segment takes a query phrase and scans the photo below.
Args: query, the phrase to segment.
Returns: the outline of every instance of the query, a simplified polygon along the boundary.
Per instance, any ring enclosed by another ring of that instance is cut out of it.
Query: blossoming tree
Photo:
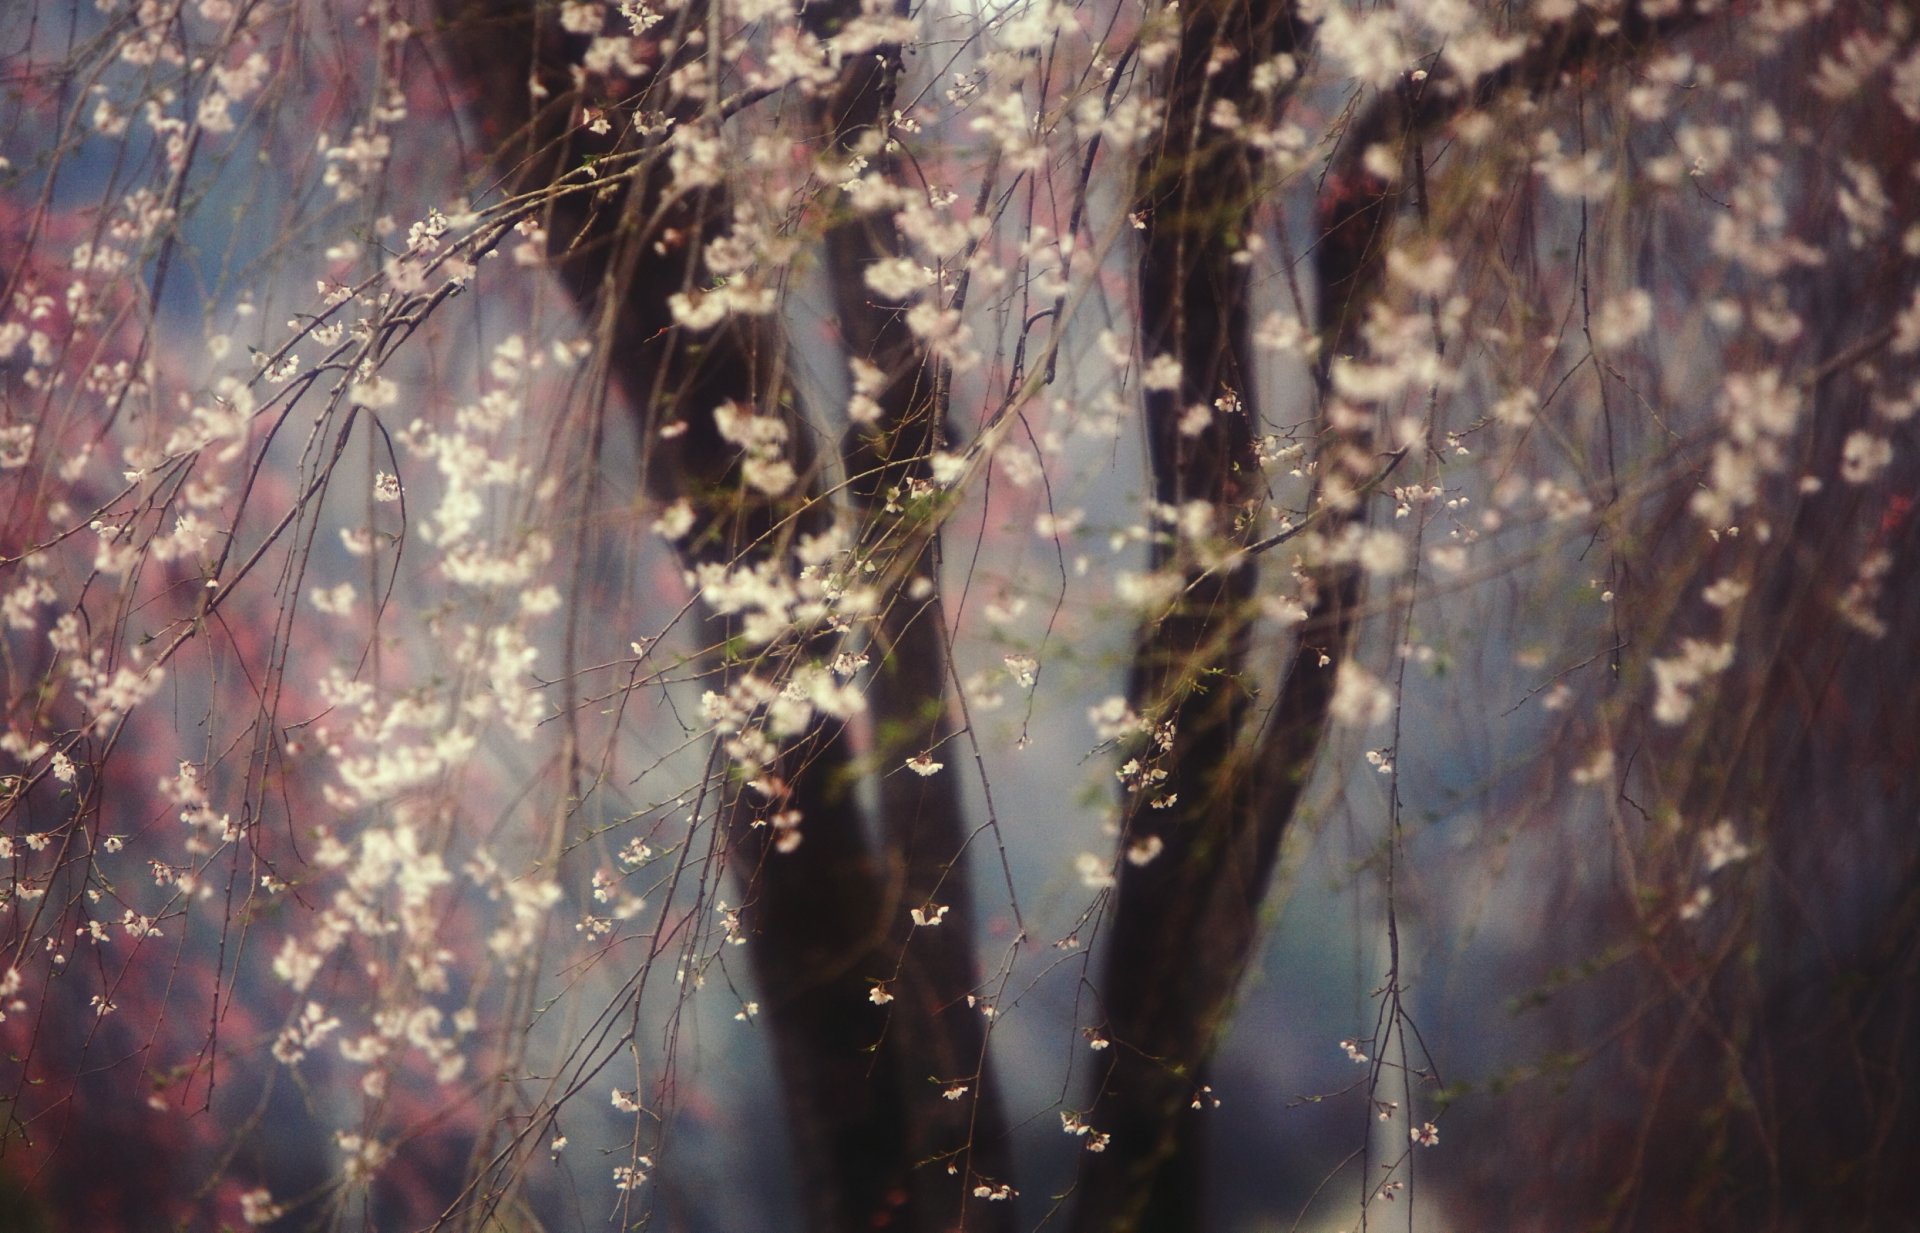
[[[1263,1178],[1232,1173],[1215,1126],[1238,1099],[1291,1119],[1313,1186],[1274,1186],[1254,1207],[1345,1227],[1424,1204],[1496,1227],[1781,1227],[1892,1219],[1910,1135],[1917,879],[1915,411],[1920,405],[1920,38],[1910,8],[1815,0],[936,2],[870,0],[38,1],[0,18],[8,93],[0,126],[0,591],[4,596],[0,1211],[62,1227],[560,1228],[607,1219],[672,1227],[1193,1229]],[[1287,867],[1333,875],[1366,984],[1312,1072],[1231,1091],[1221,1061]],[[699,1193],[701,1106],[754,1089],[729,1067],[768,1066],[785,1129],[731,1144],[790,1175],[749,1195]],[[99,1136],[146,1144],[140,1170],[100,1177]]]

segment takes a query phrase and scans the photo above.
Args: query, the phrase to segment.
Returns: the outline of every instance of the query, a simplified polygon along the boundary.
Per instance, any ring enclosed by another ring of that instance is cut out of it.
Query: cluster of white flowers
[[[1683,723],[1692,711],[1700,687],[1710,678],[1726,670],[1733,660],[1734,648],[1731,643],[1712,644],[1693,639],[1684,639],[1676,656],[1651,659],[1656,694],[1653,713],[1656,721],[1669,726]]]
[[[1701,878],[1681,902],[1678,911],[1679,918],[1686,921],[1695,921],[1703,917],[1714,902],[1713,879],[1725,869],[1746,861],[1754,854],[1752,848],[1739,837],[1730,819],[1722,819],[1698,834],[1699,859]]]
[[[1063,1133],[1082,1138],[1084,1150],[1097,1153],[1104,1152],[1111,1144],[1111,1135],[1106,1132],[1096,1131],[1079,1115],[1062,1109],[1060,1113]]]
[[[717,615],[740,617],[740,635],[753,647],[771,647],[783,641],[819,629],[847,630],[874,612],[879,599],[845,529],[834,526],[817,535],[802,536],[795,549],[796,573],[782,561],[766,560],[733,563],[698,562],[686,573],[686,582]],[[771,423],[770,417],[751,417]]]
[[[1717,408],[1724,430],[1714,446],[1708,485],[1692,498],[1692,511],[1710,526],[1723,527],[1734,523],[1741,511],[1759,500],[1761,481],[1784,470],[1788,462],[1787,443],[1798,424],[1805,405],[1800,391],[1775,368],[1752,372],[1733,372],[1724,380]]]

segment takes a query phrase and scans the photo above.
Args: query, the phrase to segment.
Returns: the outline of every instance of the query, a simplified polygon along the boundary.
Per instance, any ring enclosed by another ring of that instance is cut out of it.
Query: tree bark
[[[1261,706],[1245,672],[1253,564],[1206,568],[1180,546],[1156,546],[1154,568],[1179,571],[1179,600],[1141,628],[1130,688],[1132,707],[1154,727],[1135,759],[1166,778],[1130,793],[1123,814],[1122,848],[1151,860],[1121,860],[1118,893],[1108,921],[1103,996],[1113,1054],[1089,1122],[1113,1141],[1081,1167],[1075,1228],[1087,1233],[1204,1228],[1206,1068],[1259,932],[1261,907],[1280,847],[1324,745],[1335,683],[1354,641],[1362,581],[1352,563],[1308,561],[1310,605],[1271,705]],[[1253,150],[1212,131],[1211,112],[1223,100],[1251,118],[1264,110],[1249,81],[1251,68],[1277,53],[1305,54],[1314,33],[1291,5],[1274,0],[1217,0],[1180,7],[1181,37],[1158,142],[1141,166],[1135,208],[1147,221],[1139,265],[1143,359],[1171,354],[1182,366],[1179,389],[1146,392],[1147,441],[1155,498],[1167,506],[1206,501],[1229,551],[1257,548],[1250,515],[1260,507],[1247,268],[1232,261],[1252,227],[1262,185]],[[1364,348],[1363,320],[1378,289],[1403,183],[1373,171],[1366,152],[1381,144],[1400,167],[1419,156],[1419,140],[1456,115],[1512,92],[1543,93],[1575,66],[1603,54],[1626,57],[1656,36],[1699,19],[1693,4],[1655,21],[1633,6],[1605,34],[1589,13],[1544,30],[1514,62],[1469,84],[1455,81],[1442,65],[1379,96],[1344,133],[1322,185],[1313,258],[1319,389],[1317,466],[1308,512],[1325,542],[1365,516],[1365,498],[1399,459],[1376,452],[1365,412],[1338,404],[1328,379],[1333,360]],[[1195,404],[1217,409],[1199,434],[1182,433],[1179,420]]]
[[[722,786],[729,866],[747,890],[741,913],[783,1090],[808,1228],[824,1233],[867,1227],[936,1230],[958,1227],[975,1183],[1005,1180],[1004,1137],[986,1060],[981,1016],[966,1004],[975,983],[970,899],[962,859],[966,833],[952,773],[926,781],[891,763],[881,784],[881,846],[875,851],[854,789],[861,771],[842,721],[820,717],[767,768],[777,794],[765,802],[734,784]],[[697,285],[704,242],[732,218],[725,186],[673,197],[660,141],[627,127],[596,136],[577,123],[585,105],[625,122],[639,110],[675,110],[649,92],[695,52],[681,47],[623,99],[585,95],[572,76],[585,40],[566,35],[525,0],[441,0],[445,46],[467,88],[498,168],[517,192],[543,195],[540,215],[557,275],[601,335],[609,377],[626,395],[640,433],[645,489],[659,503],[688,499],[696,516],[680,555],[691,566],[780,559],[796,536],[831,521],[820,463],[788,369],[776,318],[735,316],[698,335],[676,323],[668,297]],[[940,406],[937,368],[917,349],[897,315],[841,296],[848,341],[893,375],[879,428],[888,448],[877,467],[848,458],[865,541],[882,539],[883,481],[923,474]],[[940,746],[953,732],[943,707],[946,633],[937,597],[890,596],[873,636],[882,660],[872,689],[876,728],[899,727],[913,752]],[[800,485],[780,499],[759,498],[740,481],[739,450],[721,436],[712,411],[727,401],[781,418]],[[844,147],[873,125],[892,86],[888,74],[856,75],[871,59],[856,58],[822,117],[829,142]],[[827,245],[837,287],[857,289],[864,255],[884,247],[869,222],[835,227]],[[709,617],[710,657],[728,681],[743,667],[726,659],[734,624]],[[939,900],[955,917],[945,928],[912,931],[907,910]],[[803,840],[783,852],[769,814],[798,810]],[[570,187],[587,159],[614,170],[582,187]],[[1007,1204],[966,1220],[974,1228],[1001,1227]],[[680,31],[698,28],[706,10],[697,2],[680,12]],[[908,575],[935,571],[938,551],[930,545]],[[896,999],[884,1008],[869,997],[884,985]],[[970,1099],[944,1100],[951,1086],[971,1087]],[[798,648],[799,655],[827,653],[825,644]],[[544,87],[537,107],[527,86]]]

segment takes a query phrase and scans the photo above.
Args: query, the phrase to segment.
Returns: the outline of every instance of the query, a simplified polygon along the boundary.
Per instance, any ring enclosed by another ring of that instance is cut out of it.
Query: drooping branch
[[[1603,938],[1629,938],[1632,954],[1611,988],[1567,990],[1550,1012],[1573,1040],[1608,1039],[1577,1080],[1595,1092],[1641,1084],[1646,1096],[1627,1123],[1597,1126],[1552,1102],[1501,1110],[1530,1141],[1607,1145],[1549,1184],[1516,1187],[1481,1176],[1462,1189],[1485,1211],[1520,1211],[1550,1190],[1569,1219],[1650,1229],[1683,1217],[1695,1227],[1874,1227],[1900,1223],[1907,1200],[1900,1145],[1920,1133],[1911,1027],[1920,1011],[1920,781],[1914,777],[1920,701],[1906,685],[1920,669],[1920,540],[1912,514],[1920,483],[1920,434],[1913,420],[1887,417],[1920,373],[1913,351],[1888,345],[1916,290],[1913,266],[1888,257],[1920,215],[1920,187],[1901,173],[1920,151],[1920,126],[1887,115],[1866,91],[1837,103],[1823,142],[1792,154],[1775,175],[1806,190],[1796,204],[1795,235],[1821,240],[1818,259],[1773,283],[1800,324],[1795,337],[1727,351],[1721,397],[1759,373],[1778,373],[1795,406],[1774,467],[1759,465],[1750,499],[1726,503],[1711,478],[1651,494],[1625,516],[1642,585],[1622,609],[1627,689],[1607,701],[1623,730],[1614,746],[1638,751],[1622,794],[1661,823],[1633,835],[1634,869],[1580,895],[1569,878],[1568,941],[1549,963]],[[1887,188],[1883,222],[1854,231],[1822,172],[1836,164],[1878,168]],[[1720,646],[1726,666],[1678,705],[1660,673],[1685,646]],[[1818,32],[1757,84],[1764,97],[1792,101],[1782,86],[1852,33],[1844,26]],[[1880,440],[1892,446],[1881,470],[1849,471],[1849,449]],[[1702,532],[1735,519],[1749,534],[1716,544]],[[1700,599],[1715,584],[1742,593],[1723,611]],[[1673,244],[1683,279],[1702,259]],[[1916,46],[1909,26],[1898,58]]]

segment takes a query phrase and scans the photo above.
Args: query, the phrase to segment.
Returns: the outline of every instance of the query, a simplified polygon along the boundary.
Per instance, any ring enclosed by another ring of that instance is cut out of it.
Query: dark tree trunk
[[[729,867],[746,889],[741,914],[781,1080],[809,1228],[824,1233],[871,1227],[936,1231],[958,1226],[976,1185],[1005,1180],[1004,1134],[985,1055],[983,1019],[966,1001],[976,982],[962,820],[953,773],[929,781],[900,771],[882,779],[880,845],[874,849],[855,791],[859,771],[842,721],[818,717],[807,732],[785,743],[768,775],[781,786],[771,801],[723,781]],[[733,212],[725,187],[672,198],[661,144],[626,129],[595,137],[574,123],[583,104],[625,117],[648,100],[583,98],[570,74],[583,45],[521,0],[442,0],[445,40],[502,172],[518,192],[544,195],[539,215],[558,274],[602,339],[607,373],[628,399],[639,430],[646,491],[661,503],[687,498],[697,516],[681,552],[687,565],[780,560],[796,535],[831,522],[824,477],[788,368],[776,319],[734,316],[702,334],[678,326],[667,299],[701,283],[700,253]],[[852,223],[828,236],[851,350],[884,365],[892,378],[876,432],[887,484],[923,474],[941,406],[939,369],[913,344],[897,314],[858,303],[859,263],[888,239]],[[877,729],[906,732],[910,753],[938,747],[953,733],[943,705],[947,636],[937,597],[891,596],[873,637],[880,666],[871,694]],[[741,482],[738,449],[721,437],[712,411],[726,401],[782,417],[800,484],[787,497],[762,498]],[[821,116],[828,143],[844,148],[872,127],[891,91],[890,74],[858,58]],[[880,512],[885,490],[860,458],[875,442],[850,437],[849,461],[868,551],[893,533]],[[714,664],[731,680],[730,621],[707,621]],[[951,924],[914,932],[907,911],[937,901],[950,907]],[[798,810],[802,842],[781,852],[769,815]],[[966,1223],[990,1230],[1008,1209],[999,1203]],[[590,158],[616,170],[588,182],[575,170]],[[913,570],[935,573],[938,547],[928,542]],[[693,29],[706,9],[694,3],[678,19]],[[529,80],[546,87],[541,107],[529,106]],[[675,67],[670,59],[646,78],[658,83]],[[885,1007],[869,996],[880,986],[895,994]],[[972,1089],[965,1100],[943,1098],[956,1085]]]

